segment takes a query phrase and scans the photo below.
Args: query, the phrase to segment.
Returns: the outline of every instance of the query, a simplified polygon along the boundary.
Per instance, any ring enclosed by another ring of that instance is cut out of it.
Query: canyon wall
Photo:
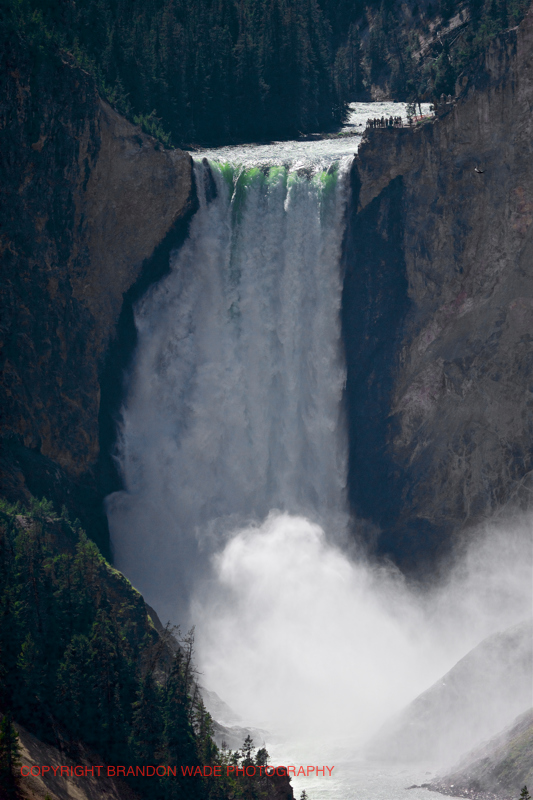
[[[414,129],[370,130],[352,169],[352,205],[346,234],[343,326],[348,372],[346,395],[350,444],[349,498],[357,516],[372,523],[365,532],[376,531],[377,548],[406,566],[435,562],[458,531],[503,509],[526,507],[531,493],[533,406],[533,158],[533,27],[531,13],[519,26],[494,42],[484,62],[458,84],[454,103],[440,107],[438,118]],[[110,454],[122,389],[122,373],[135,344],[132,303],[168,266],[168,251],[184,239],[195,202],[191,158],[180,150],[167,150],[118,115],[100,99],[93,81],[83,70],[63,58],[46,56],[14,39],[2,48],[0,115],[0,238],[2,299],[1,494],[11,500],[27,500],[30,493],[66,505],[108,553],[107,527],[100,500],[118,485]]]
[[[355,512],[378,527],[378,551],[388,553],[407,567],[441,556],[456,533],[498,513],[527,507],[531,496],[533,411],[533,17],[531,12],[520,25],[493,42],[483,64],[460,80],[453,103],[438,107],[438,118],[414,129],[370,130],[355,161],[352,174],[353,198],[345,246],[345,281],[343,320],[348,366],[347,399],[350,423],[350,497]]]
[[[102,512],[98,470],[101,430],[99,419],[102,378],[126,295],[131,300],[168,266],[168,259],[153,258],[157,247],[167,250],[183,238],[194,197],[191,156],[179,150],[166,150],[102,101],[90,76],[58,55],[48,56],[16,38],[4,44],[0,74],[1,90],[0,111],[0,237],[2,305],[1,462],[0,492],[11,501],[26,501],[30,494],[50,497],[80,519],[106,552],[108,548],[107,524]]]

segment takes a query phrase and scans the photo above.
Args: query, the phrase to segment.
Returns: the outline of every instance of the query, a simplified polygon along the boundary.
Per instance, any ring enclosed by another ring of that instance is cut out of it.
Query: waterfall
[[[509,530],[492,530],[474,539],[446,580],[425,593],[409,585],[391,564],[377,564],[345,548],[347,448],[343,409],[345,370],[340,327],[342,277],[340,263],[348,185],[349,162],[326,168],[246,167],[201,163],[194,166],[200,206],[191,223],[189,239],[171,258],[170,273],[144,296],[135,308],[138,344],[122,411],[117,457],[125,489],[108,497],[107,507],[116,564],[164,619],[186,626],[197,622],[196,653],[203,681],[251,724],[320,742],[340,736],[360,744],[394,713],[447,672],[479,639],[524,617],[530,610],[530,527],[518,532],[514,549]],[[494,703],[494,730],[504,724]]]
[[[345,371],[340,335],[341,272],[340,259],[348,182],[349,159],[326,169],[236,168],[229,165],[195,163],[195,174],[199,203],[186,244],[171,257],[171,273],[148,292],[135,309],[138,345],[122,415],[117,457],[125,489],[108,497],[107,507],[116,564],[153,605],[173,619],[183,618],[194,581],[206,571],[209,558],[237,526],[263,520],[272,509],[308,517],[332,530],[342,527],[345,514],[347,451],[342,405]]]

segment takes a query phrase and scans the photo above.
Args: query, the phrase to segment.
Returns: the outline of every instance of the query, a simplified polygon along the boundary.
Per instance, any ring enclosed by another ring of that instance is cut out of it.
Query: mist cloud
[[[197,648],[203,683],[221,694],[250,724],[261,725],[292,735],[327,738],[349,735],[362,743],[391,715],[439,678],[484,637],[531,614],[531,528],[527,519],[506,529],[486,528],[462,554],[446,584],[426,594],[411,589],[396,570],[350,560],[340,549],[328,542],[322,529],[304,518],[273,512],[262,525],[239,529],[213,561],[213,577],[198,588],[191,610],[198,625]]]

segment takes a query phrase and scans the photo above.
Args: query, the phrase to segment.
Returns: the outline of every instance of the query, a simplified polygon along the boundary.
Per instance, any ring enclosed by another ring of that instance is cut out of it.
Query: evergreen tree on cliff
[[[10,800],[16,797],[16,788],[15,770],[19,763],[20,751],[18,736],[12,722],[10,713],[3,715],[0,719],[0,800]]]
[[[180,143],[234,139],[261,139],[272,136],[295,136],[298,132],[330,127],[341,121],[346,107],[336,85],[330,24],[316,0],[262,0],[207,2],[203,0],[163,0],[159,2],[99,0],[51,2],[44,0],[7,0],[8,14],[0,16],[0,23],[21,32],[42,51],[53,45],[66,51],[97,78],[101,93],[119,110],[167,142]]]

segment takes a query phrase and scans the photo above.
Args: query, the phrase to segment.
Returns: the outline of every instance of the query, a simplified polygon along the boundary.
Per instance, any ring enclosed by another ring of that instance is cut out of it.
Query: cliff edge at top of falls
[[[102,370],[109,343],[114,337],[125,294],[140,280],[149,283],[153,251],[183,223],[194,201],[192,159],[181,150],[168,150],[121,117],[99,97],[92,78],[58,54],[49,56],[15,36],[2,48],[0,126],[3,135],[0,153],[3,378],[2,383],[2,493],[12,501],[26,500],[29,494],[51,497],[59,507],[63,502],[91,531],[106,549],[105,523],[88,517],[102,505],[94,472],[99,453],[99,416]]]
[[[378,547],[408,568],[433,563],[460,529],[490,517],[503,508],[529,508],[531,470],[533,466],[533,119],[533,16],[531,10],[519,27],[508,31],[492,44],[483,62],[457,84],[454,103],[438,109],[438,118],[415,129],[371,130],[362,144],[351,175],[354,193],[345,246],[346,275],[343,302],[343,327],[347,356],[347,395],[350,430],[350,495],[353,510],[382,529]]]

